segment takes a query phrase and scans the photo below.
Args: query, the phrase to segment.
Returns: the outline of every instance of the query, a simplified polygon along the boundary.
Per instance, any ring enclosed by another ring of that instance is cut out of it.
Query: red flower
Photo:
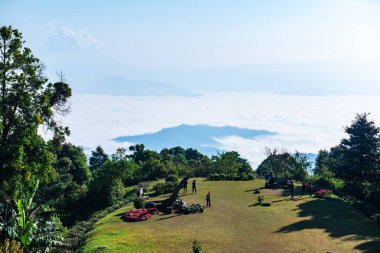
[[[130,210],[124,213],[124,216],[126,220],[131,222],[147,220],[151,218],[153,216],[151,215],[159,214],[159,211],[155,208],[149,208],[147,209],[144,208],[140,209],[136,209]]]

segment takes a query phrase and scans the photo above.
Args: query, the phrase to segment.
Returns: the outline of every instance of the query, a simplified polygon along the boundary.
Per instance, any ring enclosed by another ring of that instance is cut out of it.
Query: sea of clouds
[[[129,143],[117,143],[111,140],[119,136],[132,135],[156,132],[166,127],[176,126],[182,124],[206,124],[214,126],[223,126],[227,125],[244,128],[269,130],[278,134],[252,139],[246,139],[235,136],[228,136],[217,139],[217,148],[237,151],[255,167],[265,158],[264,147],[285,149],[291,152],[297,150],[304,153],[316,153],[321,149],[325,149],[338,144],[341,138],[345,136],[344,127],[350,124],[356,113],[371,112],[370,116],[380,127],[380,95],[354,95],[314,96],[284,95],[261,93],[206,93],[202,96],[196,97],[166,96],[162,97],[147,96],[143,97],[76,94],[71,101],[71,112],[63,118],[62,122],[71,128],[71,136],[67,139],[76,145],[83,146],[87,154],[98,145],[102,145],[106,152],[111,153],[121,146],[128,147]]]

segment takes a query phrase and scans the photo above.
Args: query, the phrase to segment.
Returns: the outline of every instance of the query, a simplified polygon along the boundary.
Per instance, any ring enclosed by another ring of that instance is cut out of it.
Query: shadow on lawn
[[[175,215],[169,214],[167,215],[159,215],[161,216],[159,217],[164,216],[166,217],[159,218],[155,221],[160,221],[173,218],[180,216],[182,215]]]
[[[294,232],[306,229],[322,229],[332,237],[337,238],[349,236],[347,240],[355,240],[372,239],[372,241],[361,244],[355,247],[356,250],[360,250],[367,253],[372,253],[379,252],[380,246],[380,228],[378,228],[376,224],[372,223],[356,210],[341,200],[337,199],[316,199],[311,201],[305,202],[298,205],[299,215],[301,217],[308,217],[309,219],[300,221],[281,228],[277,233],[287,233]]]
[[[271,202],[274,203],[286,201],[299,201],[307,198],[309,197],[301,196],[296,196],[293,198],[290,197],[274,201]]]
[[[256,188],[249,190],[244,191],[247,192],[253,192],[257,190],[260,191],[258,190],[267,189],[264,187],[258,187],[260,188]]]

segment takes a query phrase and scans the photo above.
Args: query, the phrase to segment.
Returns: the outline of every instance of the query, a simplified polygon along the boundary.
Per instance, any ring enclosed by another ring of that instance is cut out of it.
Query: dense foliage
[[[48,129],[53,131],[56,139],[62,139],[69,132],[68,128],[61,126],[54,116],[56,114],[63,114],[68,111],[67,100],[71,95],[71,88],[62,80],[55,83],[49,83],[47,78],[43,74],[44,67],[40,62],[24,44],[21,33],[11,27],[2,26],[0,30],[0,176],[0,187],[15,197],[22,187],[32,186],[39,179],[43,184],[55,178],[56,173],[53,167],[54,154],[49,146],[38,133],[38,129],[43,126]]]
[[[268,173],[272,172],[274,177],[282,178],[295,179],[293,180],[303,181],[307,175],[307,171],[311,164],[305,155],[298,152],[291,154],[287,152],[279,152],[277,149],[273,150],[267,149],[267,153],[268,157],[259,165],[256,171],[257,174],[263,177],[265,177]]]
[[[339,194],[352,196],[361,200],[365,200],[378,206],[380,205],[380,142],[380,129],[376,126],[374,122],[368,119],[369,114],[366,113],[362,114],[357,114],[351,125],[344,129],[348,136],[342,139],[339,145],[333,147],[329,150],[321,150],[318,155],[314,172],[315,176],[310,178],[319,184],[324,184],[328,188]]]

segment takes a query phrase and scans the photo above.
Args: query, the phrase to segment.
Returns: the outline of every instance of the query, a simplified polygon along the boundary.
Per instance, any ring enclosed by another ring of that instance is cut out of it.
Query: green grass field
[[[131,223],[124,222],[121,218],[123,212],[133,207],[129,205],[110,214],[96,224],[95,228],[88,236],[83,252],[192,252],[192,242],[197,239],[201,244],[204,252],[290,252],[320,252],[324,253],[329,250],[335,253],[342,252],[380,252],[380,228],[351,206],[337,198],[323,199],[318,199],[300,195],[300,189],[296,188],[297,196],[292,201],[289,197],[287,190],[260,190],[266,201],[273,205],[269,207],[257,206],[257,195],[253,194],[253,189],[263,186],[264,182],[260,180],[243,182],[223,181],[206,181],[198,178],[198,195],[186,194],[182,196],[187,204],[196,203],[201,203],[205,205],[205,195],[210,190],[212,194],[212,207],[207,209],[203,214],[177,215],[158,215],[145,222]],[[107,247],[102,249],[98,247]]]

